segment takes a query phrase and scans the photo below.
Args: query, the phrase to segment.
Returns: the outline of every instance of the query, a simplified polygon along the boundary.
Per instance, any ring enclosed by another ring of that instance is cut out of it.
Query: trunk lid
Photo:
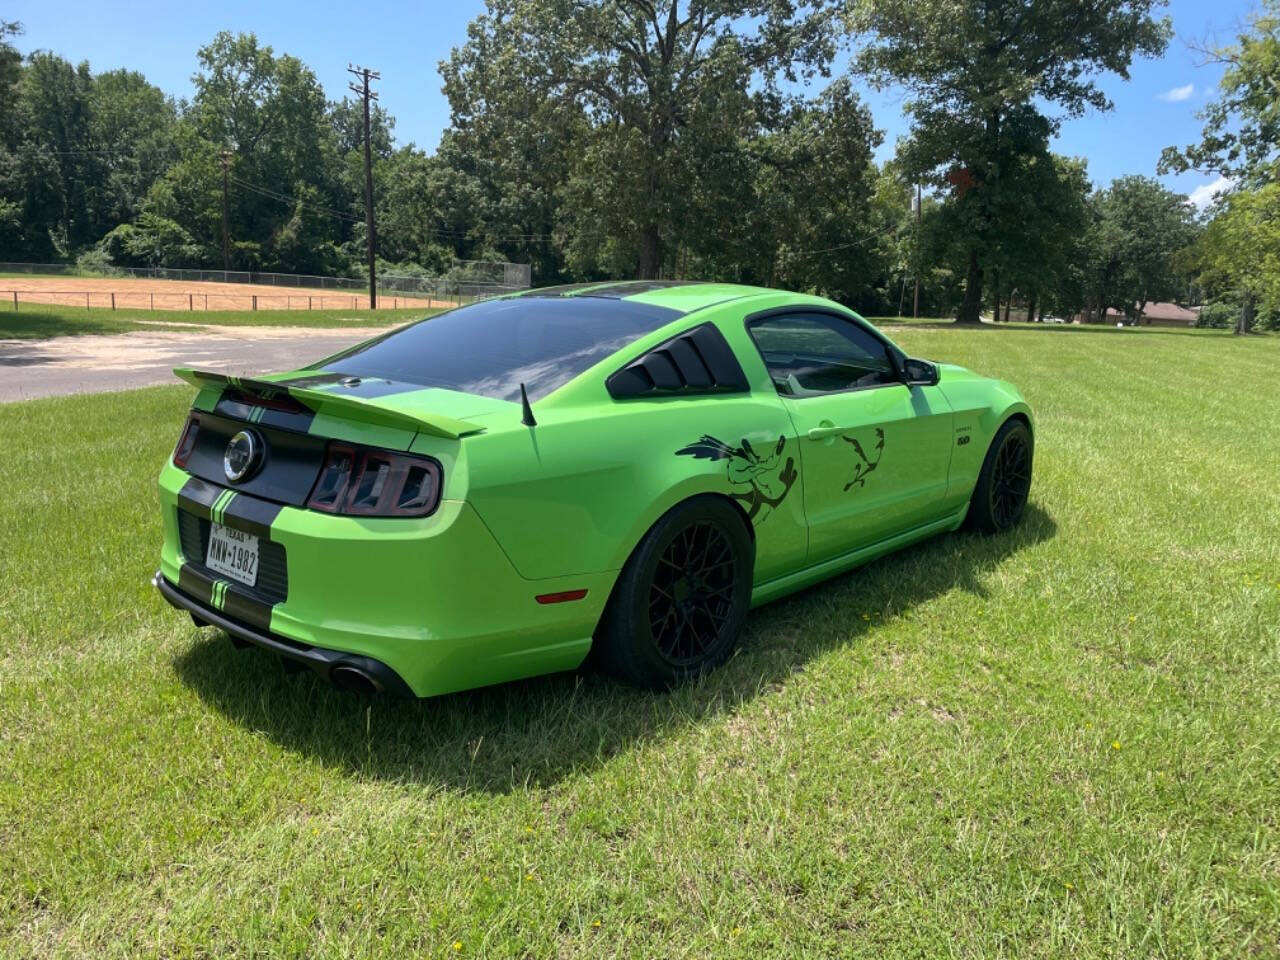
[[[337,374],[304,372],[256,378],[246,378],[188,368],[175,368],[174,375],[201,390],[230,391],[243,397],[246,408],[258,399],[268,406],[289,398],[317,415],[455,440],[484,430],[483,426],[465,419],[512,407],[508,402],[440,388],[425,388],[393,381],[346,377]]]

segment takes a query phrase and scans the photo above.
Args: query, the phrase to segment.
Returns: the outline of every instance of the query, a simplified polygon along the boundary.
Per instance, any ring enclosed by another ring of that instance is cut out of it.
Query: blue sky
[[[403,5],[372,0],[357,3],[287,0],[176,5],[143,0],[126,5],[78,0],[7,5],[2,18],[22,21],[26,33],[16,41],[23,52],[46,48],[74,61],[88,59],[95,70],[125,67],[140,71],[169,94],[189,97],[196,50],[220,30],[252,31],[273,48],[299,57],[315,71],[329,96],[336,99],[345,92],[349,60],[381,70],[381,102],[397,119],[397,138],[433,150],[448,121],[448,106],[440,90],[437,62],[465,40],[467,23],[483,8],[483,0],[459,0]],[[1162,147],[1194,141],[1201,127],[1194,114],[1210,96],[1218,79],[1218,67],[1199,66],[1187,43],[1211,38],[1229,41],[1254,5],[1250,0],[1175,0],[1167,7],[1177,34],[1164,59],[1135,63],[1130,83],[1107,77],[1102,84],[1116,105],[1111,113],[1093,113],[1063,125],[1055,150],[1088,159],[1090,175],[1100,185],[1128,172],[1152,175]],[[864,90],[877,124],[887,135],[879,159],[892,155],[894,142],[905,130],[898,93]],[[1193,174],[1163,178],[1170,186],[1203,199],[1214,178]]]

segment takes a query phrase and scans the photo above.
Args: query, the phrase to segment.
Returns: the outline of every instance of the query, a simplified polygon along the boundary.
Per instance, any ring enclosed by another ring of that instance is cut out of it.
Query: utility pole
[[[222,196],[222,238],[224,269],[224,274],[229,271],[229,236],[228,213],[228,181],[230,161],[232,155],[229,150],[223,149],[220,153],[223,173]]]
[[[370,100],[377,101],[377,94],[370,91],[370,81],[380,79],[380,73],[364,67],[359,67],[349,64],[348,71],[360,79],[361,83],[349,83],[349,89],[361,96],[363,103],[363,122],[364,144],[366,231],[367,237],[369,279],[370,287],[369,295],[370,309],[376,309],[376,295],[375,256],[376,240],[373,195],[372,162],[370,124]]]
[[[918,182],[915,200],[916,225],[915,236],[915,267],[914,271],[915,276],[913,308],[913,318],[919,318],[919,295],[920,283],[919,279],[920,259],[919,243],[920,239],[921,205],[921,187]]]

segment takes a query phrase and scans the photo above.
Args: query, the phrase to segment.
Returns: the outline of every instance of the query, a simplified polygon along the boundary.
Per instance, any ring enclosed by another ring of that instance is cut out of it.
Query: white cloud
[[[1187,100],[1191,98],[1194,92],[1194,84],[1189,84],[1173,88],[1157,95],[1157,99],[1168,102],[1179,102]]]
[[[1216,180],[1196,187],[1187,195],[1187,202],[1199,210],[1204,210],[1215,198],[1218,194],[1230,189],[1234,184],[1234,180],[1220,175]]]

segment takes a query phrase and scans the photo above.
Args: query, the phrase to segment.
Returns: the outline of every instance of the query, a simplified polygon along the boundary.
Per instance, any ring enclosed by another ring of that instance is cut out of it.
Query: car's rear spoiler
[[[482,425],[433,413],[390,408],[379,403],[379,398],[366,398],[330,393],[326,391],[185,368],[175,368],[173,372],[179,378],[200,389],[232,389],[267,400],[288,396],[312,410],[351,420],[414,431],[450,439],[456,439],[483,431]]]

